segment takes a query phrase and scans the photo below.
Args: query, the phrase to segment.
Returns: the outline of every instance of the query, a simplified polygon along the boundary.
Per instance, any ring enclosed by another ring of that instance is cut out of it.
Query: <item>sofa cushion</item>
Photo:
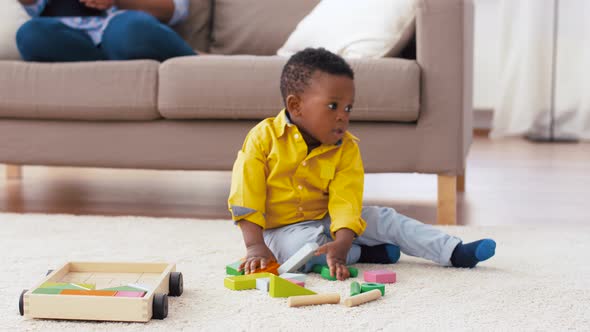
[[[194,50],[207,51],[209,50],[211,19],[213,9],[212,0],[190,0],[189,14],[186,20],[173,27],[180,35],[185,40],[189,43]]]
[[[160,68],[158,108],[163,117],[171,119],[261,119],[276,115],[283,105],[279,87],[280,74],[287,59],[279,56],[227,56],[211,55],[209,56],[176,58],[164,62]],[[389,58],[381,59],[354,59],[349,61],[355,73],[356,99],[351,119],[363,121],[389,121],[412,122],[418,119],[420,88],[420,69],[416,62],[412,60]]]
[[[215,0],[213,22],[211,52],[218,54],[274,55],[287,39],[299,22],[318,4],[320,0]]]
[[[156,109],[158,62],[149,60],[132,61],[85,62],[73,63],[33,63],[14,61],[0,61],[0,117],[35,119],[90,120],[147,120],[159,118],[159,114]]]

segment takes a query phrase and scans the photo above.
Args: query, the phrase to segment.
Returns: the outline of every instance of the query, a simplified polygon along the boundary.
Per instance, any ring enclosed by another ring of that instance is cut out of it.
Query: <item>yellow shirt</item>
[[[314,149],[308,154],[308,148],[297,126],[290,123],[284,109],[276,117],[263,120],[249,132],[233,166],[231,188],[228,205],[234,221],[247,220],[267,229],[275,228],[303,221],[321,219],[329,212],[331,219],[331,234],[342,228],[349,228],[358,235],[362,234],[367,224],[361,217],[364,171],[360,151],[357,143],[358,139],[347,131],[339,144],[333,145],[322,145]]]

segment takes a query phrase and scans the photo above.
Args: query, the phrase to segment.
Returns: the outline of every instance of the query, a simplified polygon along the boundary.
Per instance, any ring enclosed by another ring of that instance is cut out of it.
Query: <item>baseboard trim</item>
[[[474,112],[473,117],[473,132],[475,136],[488,136],[491,130],[493,121],[493,114],[494,112],[492,108],[475,108],[473,112]]]

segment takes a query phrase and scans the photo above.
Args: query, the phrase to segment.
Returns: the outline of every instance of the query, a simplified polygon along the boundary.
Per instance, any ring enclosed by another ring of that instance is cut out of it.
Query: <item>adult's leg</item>
[[[16,36],[16,44],[22,58],[26,61],[51,62],[84,61],[95,61],[104,59],[102,51],[95,46],[91,39],[85,32],[68,27],[55,18],[47,17],[41,17],[39,18],[34,18],[23,24],[18,30]]]
[[[354,243],[361,245],[374,246],[382,244],[393,244],[399,246],[402,252],[408,255],[425,258],[443,265],[451,265],[450,259],[454,249],[461,241],[459,238],[449,235],[430,225],[425,224],[401,214],[397,213],[394,209],[382,207],[364,207],[362,213],[363,219],[368,223],[365,231],[361,236],[356,239]]]
[[[161,23],[153,16],[144,12],[138,11],[126,11],[112,18],[105,29],[103,34],[101,46],[108,59],[113,60],[150,59],[161,61],[174,57],[192,55],[196,54],[192,48],[175,32],[169,27]]]

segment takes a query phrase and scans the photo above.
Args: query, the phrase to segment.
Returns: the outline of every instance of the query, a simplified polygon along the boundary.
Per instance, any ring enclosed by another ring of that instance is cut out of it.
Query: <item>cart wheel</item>
[[[28,290],[26,289],[22,291],[19,300],[19,312],[22,317],[24,314],[24,295]]]
[[[169,296],[180,296],[183,292],[183,276],[181,272],[171,272],[170,274],[169,287]]]
[[[155,319],[164,319],[167,317],[168,313],[168,296],[165,294],[154,294],[152,310],[152,318]]]
[[[46,276],[50,274],[54,271],[53,269],[49,269],[46,274]]]

